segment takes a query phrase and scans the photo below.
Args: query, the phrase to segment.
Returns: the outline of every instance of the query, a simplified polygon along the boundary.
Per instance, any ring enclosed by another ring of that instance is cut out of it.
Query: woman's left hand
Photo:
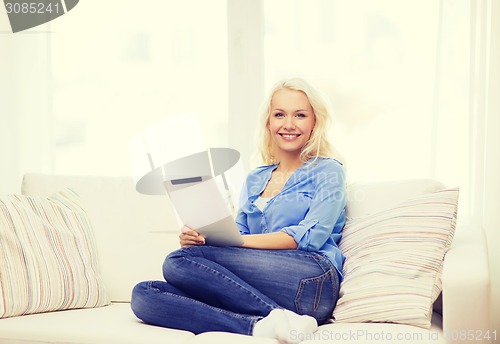
[[[199,234],[199,233],[192,229],[184,225],[181,229],[181,234],[179,235],[181,248],[188,247],[194,245],[204,245],[205,243],[205,238]]]

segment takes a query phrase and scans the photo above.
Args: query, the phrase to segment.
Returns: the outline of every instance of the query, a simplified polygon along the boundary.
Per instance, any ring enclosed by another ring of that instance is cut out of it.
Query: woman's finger
[[[201,245],[205,244],[205,238],[198,233],[198,232],[191,230],[189,230],[189,231],[181,233],[179,235],[181,247],[184,247],[194,245]]]

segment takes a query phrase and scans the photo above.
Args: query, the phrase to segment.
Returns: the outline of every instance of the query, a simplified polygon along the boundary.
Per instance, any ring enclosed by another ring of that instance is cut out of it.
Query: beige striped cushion
[[[97,268],[98,263],[91,224],[80,203],[80,199],[74,191],[66,190],[47,198],[14,195],[0,196],[0,318],[66,309],[97,307],[107,305],[109,301],[102,284]]]
[[[432,305],[441,290],[441,273],[444,256],[451,244],[455,229],[459,189],[455,188],[443,190],[416,197],[390,209],[359,219],[347,222],[343,232],[340,247],[346,258],[343,269],[345,277],[340,290],[340,297],[333,313],[335,322],[389,322],[407,324],[429,329],[432,313]]]

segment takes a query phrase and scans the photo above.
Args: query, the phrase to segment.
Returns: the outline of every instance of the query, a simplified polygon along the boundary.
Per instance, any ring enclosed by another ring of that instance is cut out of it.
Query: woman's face
[[[274,93],[271,100],[268,127],[272,139],[278,150],[277,154],[295,154],[299,156],[302,149],[309,139],[313,130],[315,123],[315,115],[307,97],[304,92],[288,89],[280,89]]]

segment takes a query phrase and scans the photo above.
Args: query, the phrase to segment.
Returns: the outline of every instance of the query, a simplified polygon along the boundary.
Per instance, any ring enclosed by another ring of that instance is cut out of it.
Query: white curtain
[[[53,124],[51,114],[51,90],[49,42],[50,38],[47,33],[47,25],[38,28],[27,34],[20,33],[16,34],[9,33],[10,27],[6,16],[0,16],[0,166],[0,193],[19,193],[23,173],[34,171],[51,174],[53,161],[54,147],[52,136]]]
[[[142,3],[130,0],[111,1],[87,0],[81,2],[65,16],[25,32],[9,33],[10,27],[7,16],[1,11],[0,24],[0,193],[19,193],[23,174],[30,172],[81,175],[130,175],[128,141],[144,128],[170,115],[188,112],[198,112],[206,144],[210,146],[228,146],[227,81],[228,77],[227,20],[225,0],[206,1],[202,0],[152,0]],[[185,133],[186,141],[177,145],[189,145],[189,133]]]
[[[475,191],[474,196],[477,217],[474,218],[477,225],[484,229],[488,251],[490,270],[492,321],[490,329],[500,329],[500,184],[500,41],[500,2],[493,0],[488,1],[474,0],[471,4],[471,41],[475,43],[475,49],[471,49],[471,55],[474,55],[474,65],[471,64],[471,104],[471,124],[475,137],[473,149],[475,157],[471,164],[473,186]]]

